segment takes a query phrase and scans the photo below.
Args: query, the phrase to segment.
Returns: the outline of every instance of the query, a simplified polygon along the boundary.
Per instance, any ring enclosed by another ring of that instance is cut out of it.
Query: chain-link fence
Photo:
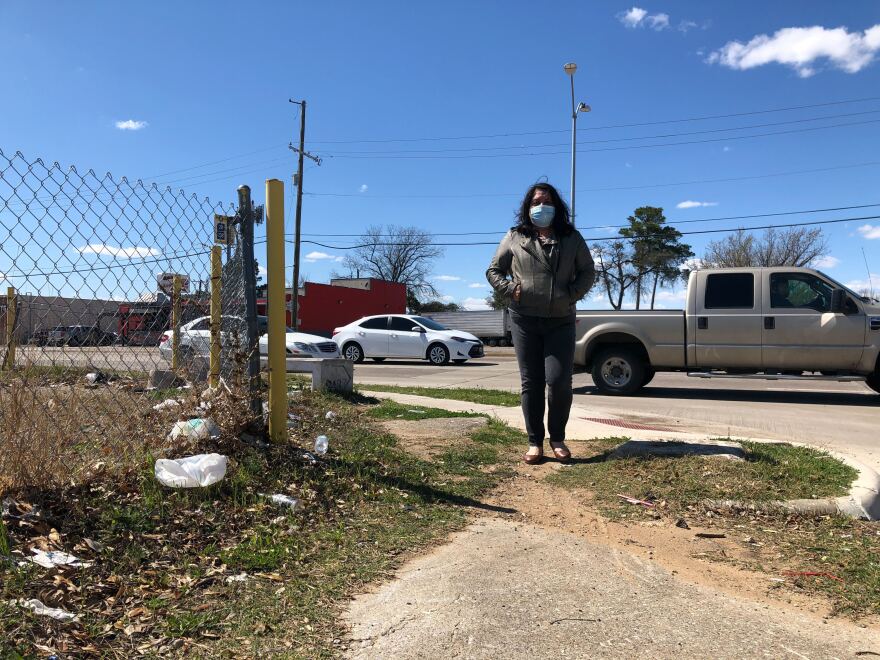
[[[21,153],[9,155],[0,150],[0,439],[0,486],[24,463],[85,470],[95,459],[109,460],[141,444],[145,438],[163,438],[171,422],[184,413],[186,397],[214,366],[230,387],[246,382],[254,365],[246,347],[256,347],[256,306],[250,305],[253,329],[249,333],[247,297],[255,295],[253,245],[244,245],[242,237],[252,236],[253,208],[219,204],[141,182],[26,159]],[[215,243],[215,215],[229,220],[227,245],[211,261]],[[221,316],[212,320],[212,286],[220,286]],[[222,260],[222,272],[211,273]]]

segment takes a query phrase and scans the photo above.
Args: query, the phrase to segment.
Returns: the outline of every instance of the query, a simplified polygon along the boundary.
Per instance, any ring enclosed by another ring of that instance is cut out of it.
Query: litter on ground
[[[156,478],[165,486],[176,488],[192,488],[209,486],[220,481],[224,478],[227,467],[227,457],[217,454],[201,454],[179,459],[157,459],[154,469]]]

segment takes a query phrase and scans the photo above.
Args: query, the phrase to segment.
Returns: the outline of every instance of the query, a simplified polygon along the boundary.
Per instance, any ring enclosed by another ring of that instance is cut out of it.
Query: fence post
[[[267,283],[268,349],[269,393],[269,434],[271,442],[281,442],[285,440],[287,431],[286,340],[286,318],[284,248],[284,186],[279,179],[266,180]]]
[[[260,361],[256,298],[256,269],[254,253],[254,227],[255,217],[249,185],[241,185],[238,189],[239,207],[238,211],[239,225],[241,229],[241,265],[245,303],[245,317],[247,328],[247,354],[249,395],[251,412],[256,417],[262,415],[262,399],[260,389]]]
[[[5,370],[12,370],[15,366],[15,357],[16,339],[15,335],[16,323],[17,301],[16,289],[13,287],[8,287],[6,301],[7,307],[6,330],[6,354],[2,365]]]
[[[180,275],[174,275],[172,289],[172,315],[171,324],[173,332],[172,343],[172,370],[175,371],[180,368],[180,306],[180,302],[182,286],[182,281]]]
[[[221,262],[222,248],[218,245],[214,245],[211,251],[211,280],[210,327],[211,338],[210,351],[210,378],[209,383],[211,387],[217,387],[219,383],[221,354],[221,306],[222,266]]]

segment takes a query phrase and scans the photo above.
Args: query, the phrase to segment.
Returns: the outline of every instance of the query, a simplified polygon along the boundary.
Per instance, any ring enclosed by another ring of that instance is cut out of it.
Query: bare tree
[[[828,242],[821,228],[792,227],[781,229],[767,229],[761,237],[742,229],[717,241],[710,242],[706,249],[703,262],[706,267],[761,267],[784,266],[808,266],[827,252]]]
[[[619,240],[595,243],[590,247],[596,264],[598,287],[606,292],[609,302],[614,309],[621,309],[627,291],[634,286],[638,278],[638,272],[633,263],[632,256],[625,241]]]
[[[361,236],[359,240],[360,246],[350,252],[346,257],[342,265],[350,271],[375,278],[405,284],[409,293],[414,297],[438,298],[440,294],[429,280],[434,261],[443,255],[443,249],[433,244],[433,237],[427,232],[416,227],[386,226],[370,226]]]

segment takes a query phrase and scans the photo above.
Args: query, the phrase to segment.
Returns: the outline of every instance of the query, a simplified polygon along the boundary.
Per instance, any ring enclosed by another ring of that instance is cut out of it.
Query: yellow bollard
[[[172,370],[177,370],[180,366],[180,336],[179,329],[181,315],[180,302],[182,286],[182,281],[179,275],[173,276],[172,299],[172,317],[171,321],[172,333]]]
[[[286,337],[286,317],[284,250],[284,187],[280,180],[273,179],[266,182],[267,284],[268,348],[269,394],[268,402],[269,410],[269,437],[272,442],[280,443],[286,439],[287,431]]]
[[[15,366],[15,357],[16,341],[15,332],[17,305],[17,299],[15,287],[8,287],[6,301],[7,307],[6,330],[6,354],[2,365],[4,370],[12,370]]]
[[[221,288],[222,284],[221,277],[222,271],[221,258],[222,248],[218,245],[214,245],[211,252],[211,278],[210,331],[211,335],[210,354],[210,374],[209,383],[211,387],[219,386],[221,351]]]

